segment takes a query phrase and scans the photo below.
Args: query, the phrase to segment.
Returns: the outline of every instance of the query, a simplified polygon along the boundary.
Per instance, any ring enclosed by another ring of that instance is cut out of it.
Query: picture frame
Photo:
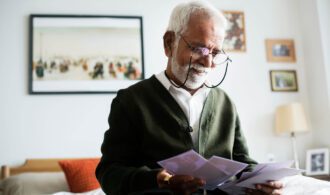
[[[287,62],[292,63],[296,62],[294,40],[290,39],[266,39],[265,41],[267,57],[267,61],[270,62]]]
[[[143,29],[143,22],[141,16],[124,16],[102,15],[52,15],[32,14],[30,16],[29,62],[29,94],[78,94],[115,93],[120,89],[125,88],[139,81],[144,79]]]
[[[297,80],[296,71],[294,70],[271,70],[270,73],[271,89],[272,91],[281,92],[294,92],[298,91],[298,84]]]
[[[227,31],[226,29],[226,34],[223,45],[223,49],[226,51],[231,52],[246,52],[246,45],[245,24],[245,19],[244,12],[242,11],[234,11],[224,10],[223,13],[227,20],[228,24]]]
[[[307,150],[306,157],[306,175],[328,175],[329,173],[329,149],[327,148],[320,148],[318,149],[313,149]]]

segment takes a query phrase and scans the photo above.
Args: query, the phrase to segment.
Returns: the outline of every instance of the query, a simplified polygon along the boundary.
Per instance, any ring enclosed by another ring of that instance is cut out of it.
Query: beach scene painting
[[[60,16],[38,15],[31,15],[30,21],[31,29],[31,49],[30,58],[31,62],[30,73],[30,93],[113,93],[138,81],[144,79],[142,21],[142,17],[82,16]]]

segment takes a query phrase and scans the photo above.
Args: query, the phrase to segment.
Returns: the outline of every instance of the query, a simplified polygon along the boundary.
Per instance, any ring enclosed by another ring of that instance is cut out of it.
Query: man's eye
[[[203,53],[202,48],[198,47],[194,47],[196,48],[193,48],[193,52],[198,53]]]
[[[219,54],[221,52],[212,52],[212,55],[213,57]]]

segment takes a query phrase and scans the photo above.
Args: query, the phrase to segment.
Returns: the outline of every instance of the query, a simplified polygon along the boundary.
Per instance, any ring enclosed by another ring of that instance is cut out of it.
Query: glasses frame
[[[193,53],[200,55],[200,57],[205,57],[211,54],[212,56],[212,63],[216,65],[220,65],[225,63],[228,62],[232,62],[232,60],[230,58],[222,48],[218,53],[215,54],[209,51],[212,51],[209,48],[205,47],[201,47],[199,46],[195,47],[190,44],[184,37],[181,33],[180,35],[182,39],[186,44],[191,51]],[[226,56],[226,59],[223,61],[219,63],[215,63],[214,60],[216,55],[219,55],[217,54],[222,54]],[[201,48],[201,50],[205,50],[209,52],[206,53],[208,53],[207,55],[203,54],[203,51],[201,52],[196,52],[197,47],[198,48]],[[190,56],[192,57],[193,54]]]

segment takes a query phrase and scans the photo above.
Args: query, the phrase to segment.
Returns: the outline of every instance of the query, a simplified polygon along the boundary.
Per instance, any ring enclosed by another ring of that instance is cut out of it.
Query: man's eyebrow
[[[208,47],[206,45],[200,42],[194,41],[193,40],[190,44],[193,46],[198,47]]]
[[[198,42],[194,41],[196,42],[192,41],[191,44],[193,47],[205,47],[209,49],[211,48],[202,43]],[[215,46],[212,50],[212,53],[217,53],[221,51],[222,50],[217,48],[219,47]]]

